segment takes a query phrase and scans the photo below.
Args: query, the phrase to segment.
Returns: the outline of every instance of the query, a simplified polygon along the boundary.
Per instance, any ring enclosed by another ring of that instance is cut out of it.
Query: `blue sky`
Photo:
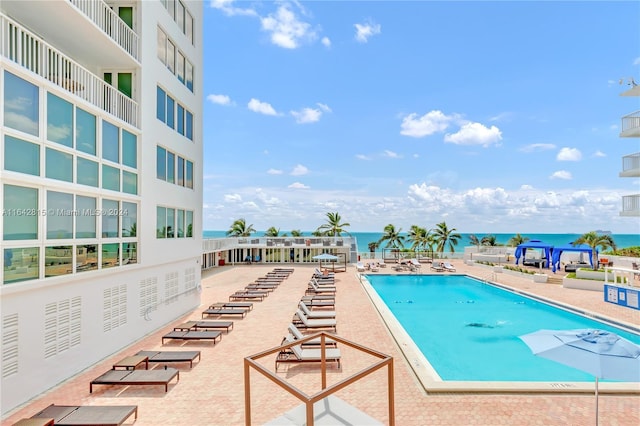
[[[640,97],[620,97],[631,77],[640,82],[639,2],[583,2],[283,1],[275,2],[214,0],[204,5],[204,230],[227,230],[234,220],[243,217],[259,231],[274,226],[284,232],[314,230],[325,221],[325,212],[338,211],[351,231],[381,231],[388,222],[406,230],[413,224],[429,228],[442,221],[462,232],[489,233],[579,233],[605,228],[616,233],[640,233],[639,219],[619,217],[622,196],[639,192],[639,179],[618,177],[622,156],[640,151],[640,140],[619,137],[621,116],[640,109]]]

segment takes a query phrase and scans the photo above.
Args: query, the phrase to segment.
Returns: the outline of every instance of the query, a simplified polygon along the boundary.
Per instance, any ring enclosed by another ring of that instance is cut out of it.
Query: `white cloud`
[[[283,171],[278,169],[274,169],[272,168],[268,170],[267,173],[271,175],[279,175],[283,174]]]
[[[309,172],[308,168],[300,164],[299,164],[295,166],[290,174],[293,176],[299,176],[308,174]]]
[[[229,96],[225,95],[215,94],[210,94],[205,98],[209,101],[215,104],[224,105],[229,105],[231,104],[231,100]]]
[[[381,30],[381,26],[374,22],[370,21],[361,25],[357,23],[353,25],[356,29],[355,39],[359,42],[364,43],[368,42],[369,38],[374,35],[380,34]]]
[[[449,125],[458,116],[448,116],[437,110],[433,110],[420,117],[418,117],[417,113],[412,113],[405,117],[402,121],[400,134],[406,136],[419,138],[433,134],[437,132],[442,132],[447,129]]]
[[[326,37],[322,37],[321,42],[325,47],[331,47],[331,41],[328,37],[324,36]]]
[[[568,171],[562,170],[561,170],[554,172],[550,177],[550,179],[554,179],[571,180],[572,178],[572,174]]]
[[[310,189],[310,187],[299,182],[294,182],[288,186],[288,188],[295,189]]]
[[[384,152],[384,156],[391,158],[397,159],[399,158],[403,158],[397,153],[389,150],[385,150]]]
[[[226,15],[231,16],[237,15],[252,16],[258,16],[255,10],[248,8],[242,8],[234,7],[233,4],[235,0],[210,0],[210,7],[223,11]]]
[[[327,105],[322,103],[316,103],[316,104],[319,108],[325,112],[332,112],[331,108]]]
[[[607,155],[601,151],[599,150],[598,150],[592,155],[595,157],[606,157]]]
[[[531,144],[521,147],[519,151],[527,153],[533,152],[537,152],[556,149],[556,145],[549,143],[533,143],[535,144]]]
[[[294,49],[300,46],[301,42],[305,40],[312,40],[316,38],[316,34],[312,29],[310,24],[299,20],[295,13],[291,10],[289,4],[285,3],[279,6],[275,14],[269,14],[267,17],[261,18],[262,29],[270,33],[270,38],[272,43],[278,46],[289,49]]]
[[[574,148],[563,147],[559,152],[556,157],[557,161],[580,161],[582,158],[582,154],[578,149]]]
[[[634,65],[640,65],[640,57],[638,57],[634,59],[633,64]]]
[[[320,118],[323,112],[318,109],[308,108],[304,108],[299,111],[290,111],[291,114],[295,119],[297,123],[302,124],[311,123],[319,121]]]
[[[372,159],[372,158],[366,155],[362,154],[357,154],[355,157],[360,160],[364,160],[367,161]]]
[[[465,123],[456,133],[445,135],[444,141],[447,142],[459,145],[480,145],[484,147],[487,147],[491,145],[499,145],[499,143],[502,138],[501,131],[496,126],[492,126],[489,128],[480,123],[474,122]]]
[[[224,197],[224,201],[227,202],[232,202],[234,203],[243,201],[241,195],[236,193],[237,194],[225,194]]]
[[[532,190],[535,188],[531,185],[527,184],[522,184],[524,185],[521,185],[520,189],[522,190],[529,191],[527,190]]]
[[[247,105],[250,110],[261,114],[274,116],[278,115],[275,109],[268,103],[260,101],[254,98],[252,98]]]
[[[511,112],[502,112],[495,116],[489,118],[489,121],[499,121],[497,122],[509,121],[509,120],[513,115],[513,113]]]

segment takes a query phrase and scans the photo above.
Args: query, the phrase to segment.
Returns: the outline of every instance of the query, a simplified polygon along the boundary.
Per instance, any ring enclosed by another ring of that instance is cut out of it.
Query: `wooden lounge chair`
[[[214,346],[222,337],[222,333],[219,331],[210,331],[192,330],[178,331],[174,330],[166,334],[162,337],[162,344],[164,345],[166,340],[209,340],[213,341]]]
[[[85,425],[89,426],[93,425],[118,426],[122,424],[132,415],[134,415],[134,422],[137,418],[137,412],[138,406],[113,405],[109,406],[68,406],[52,404],[30,418],[37,419],[47,418],[52,419],[55,425]]]
[[[299,320],[302,327],[308,329],[330,329],[336,332],[337,330],[337,323],[335,319],[313,319],[307,318],[305,314],[299,308],[296,313],[296,315]]]
[[[206,320],[202,321],[195,321],[194,328],[195,330],[202,329],[215,329],[224,330],[227,334],[233,329],[234,323],[231,321],[209,321]]]
[[[193,363],[197,358],[199,362],[201,354],[200,351],[140,351],[135,355],[148,356],[149,362],[158,363],[189,362],[192,369]]]
[[[218,308],[229,308],[244,309],[249,311],[253,309],[253,302],[218,302],[216,303],[212,304],[208,307],[211,309]]]
[[[202,312],[202,318],[209,316],[239,316],[243,318],[247,315],[247,310],[243,309],[231,308],[209,308]]]
[[[322,349],[318,348],[302,348],[301,345],[295,345],[288,349],[280,351],[275,360],[275,370],[278,371],[278,367],[283,363],[301,363],[312,362],[317,363],[322,361],[322,357],[321,353]],[[336,362],[339,370],[341,367],[340,361],[341,357],[340,350],[337,348],[325,348],[325,362]],[[285,343],[292,343],[296,341],[291,334],[285,337]]]
[[[305,302],[301,301],[299,303],[299,307],[309,319],[332,318],[336,318],[336,312],[327,310],[319,310],[313,311],[309,309]]]
[[[110,370],[90,382],[90,394],[93,390],[93,386],[98,384],[111,385],[163,385],[166,393],[168,390],[168,385],[171,380],[176,377],[179,382],[179,370],[172,368],[152,370]]]
[[[265,297],[269,294],[266,292],[257,292],[243,291],[239,291],[229,296],[229,301],[246,300],[252,300],[263,301]]]

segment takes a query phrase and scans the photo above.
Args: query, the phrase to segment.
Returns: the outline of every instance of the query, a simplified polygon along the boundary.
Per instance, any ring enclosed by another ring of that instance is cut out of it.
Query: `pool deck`
[[[244,401],[243,358],[280,344],[313,271],[312,266],[295,266],[295,272],[263,301],[254,303],[254,308],[244,319],[228,318],[235,323],[233,330],[217,344],[193,342],[161,344],[161,336],[186,320],[200,319],[202,310],[212,303],[227,300],[229,295],[254,279],[281,265],[227,266],[203,273],[201,306],[193,312],[47,392],[38,396],[3,420],[2,425],[10,425],[22,418],[28,417],[52,403],[63,405],[139,405],[138,418],[134,425],[244,425]],[[395,399],[395,423],[402,426],[445,425],[582,425],[595,423],[595,396],[591,393],[448,393],[426,393],[359,281],[354,267],[350,266],[346,273],[336,274],[337,333],[342,337],[394,357]],[[90,395],[88,383],[119,360],[138,351],[155,349],[172,350],[201,350],[202,358],[191,368],[180,363],[180,382],[170,384],[168,392],[158,386],[100,386]],[[529,279],[496,273],[497,283],[636,326],[640,326],[640,312],[604,302],[600,292],[566,289],[556,284],[538,284]],[[337,396],[387,425],[386,373],[378,372],[340,391]],[[262,424],[279,416],[299,404],[295,399],[264,378],[251,374],[252,424]],[[637,426],[640,422],[640,395],[600,394],[599,417],[601,424]],[[281,369],[279,376],[310,393],[320,390],[319,366],[315,365],[292,365]],[[343,370],[329,367],[328,379],[331,384],[365,367],[371,360],[362,354],[341,346]],[[484,267],[464,265],[462,261],[454,261],[458,272],[486,279],[492,272]],[[387,266],[376,273],[397,273]],[[422,266],[423,273],[429,273],[429,265]]]

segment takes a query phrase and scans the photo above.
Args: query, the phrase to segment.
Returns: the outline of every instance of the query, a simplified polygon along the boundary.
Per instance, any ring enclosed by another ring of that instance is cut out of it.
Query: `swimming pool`
[[[441,379],[445,381],[515,382],[594,382],[594,377],[586,373],[534,355],[518,336],[542,329],[563,329],[596,328],[611,331],[635,343],[640,344],[640,335],[619,328],[480,281],[463,275],[415,275],[411,276],[381,275],[366,275],[368,282]]]

